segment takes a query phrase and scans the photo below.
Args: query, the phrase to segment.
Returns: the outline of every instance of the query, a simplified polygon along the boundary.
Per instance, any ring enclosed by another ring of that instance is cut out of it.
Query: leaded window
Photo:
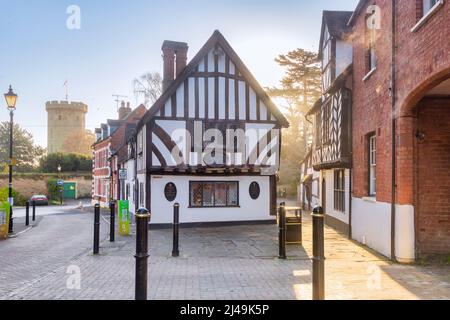
[[[201,182],[197,181],[192,181],[190,184],[190,207],[234,207],[239,206],[238,187],[238,182],[216,181],[205,181]]]

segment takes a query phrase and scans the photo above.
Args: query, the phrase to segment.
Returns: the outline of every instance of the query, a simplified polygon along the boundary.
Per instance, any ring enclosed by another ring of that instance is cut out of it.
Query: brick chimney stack
[[[119,120],[121,120],[125,119],[128,115],[128,114],[132,112],[132,110],[129,102],[125,104],[125,101],[122,101],[121,104],[121,108],[120,106],[118,113],[119,111]]]
[[[177,76],[185,69],[187,62],[187,57],[188,47],[187,43],[171,41],[165,40],[162,46],[163,58],[164,62],[163,83],[163,93],[169,87]]]

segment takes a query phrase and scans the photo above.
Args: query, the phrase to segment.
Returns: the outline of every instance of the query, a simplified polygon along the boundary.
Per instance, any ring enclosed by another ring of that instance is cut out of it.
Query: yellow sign
[[[131,219],[129,211],[129,202],[127,201],[118,201],[118,208],[119,228],[119,234],[123,236],[126,236],[130,234],[130,225]]]
[[[12,158],[11,160],[10,158],[9,164],[13,166],[17,166],[17,159],[16,158]]]
[[[6,202],[0,202],[0,239],[6,239],[8,235],[8,231],[10,206],[8,202],[4,201]]]

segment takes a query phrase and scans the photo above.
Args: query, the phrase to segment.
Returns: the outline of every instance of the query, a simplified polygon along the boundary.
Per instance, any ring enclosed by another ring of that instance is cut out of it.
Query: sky
[[[82,101],[90,107],[85,121],[87,128],[92,130],[107,119],[117,119],[117,109],[114,94],[126,95],[133,106],[137,103],[133,91],[133,79],[147,72],[162,72],[161,44],[165,40],[183,41],[189,44],[189,59],[193,57],[216,29],[220,30],[262,86],[267,87],[278,85],[283,75],[283,71],[274,60],[278,55],[299,48],[317,52],[323,10],[353,10],[359,0],[271,0],[189,0],[156,1],[142,0],[0,0],[2,15],[0,22],[0,91],[5,94],[10,84],[19,96],[15,118],[19,124],[33,134],[36,144],[47,147],[47,114],[45,110],[46,101],[65,99],[66,91],[63,83],[68,82],[69,101]],[[76,5],[80,10],[80,28],[67,28],[67,20],[72,21],[72,12],[66,12],[71,5]],[[3,97],[0,101],[0,121],[10,120]]]

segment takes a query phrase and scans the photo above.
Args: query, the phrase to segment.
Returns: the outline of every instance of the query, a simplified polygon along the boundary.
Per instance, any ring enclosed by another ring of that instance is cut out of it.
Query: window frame
[[[422,0],[422,16],[425,16],[437,6],[440,4],[440,0]]]
[[[240,202],[239,189],[240,191],[239,181],[222,181],[218,180],[210,181],[197,181],[189,181],[189,208],[240,208]],[[218,206],[216,205],[215,188],[217,184],[226,184],[226,205],[222,205]],[[203,197],[203,188],[204,184],[212,184],[213,186],[212,190],[213,198],[213,204],[208,206],[204,204]],[[202,205],[194,205],[192,202],[192,190],[194,184],[201,184],[202,200]],[[237,195],[237,205],[228,205],[229,195],[229,184],[236,184],[237,190],[236,189]]]
[[[332,114],[332,100],[330,97],[323,105],[323,109],[322,113],[323,117],[322,136],[322,145],[326,145],[331,143],[332,119],[333,115]]]
[[[414,33],[418,31],[436,12],[442,8],[444,4],[444,0],[437,0],[435,4],[434,5],[430,5],[430,8],[425,13],[425,0],[421,1],[420,2],[420,8],[417,8],[417,12],[421,12],[421,16],[418,15],[416,18],[417,23],[412,27],[411,32]]]
[[[376,186],[377,180],[376,170],[377,154],[377,138],[375,133],[373,133],[368,135],[368,193],[370,197],[376,197],[377,191],[377,184]]]
[[[345,193],[345,171],[344,169],[340,169],[338,170],[334,170],[334,190],[333,188],[334,194],[334,210],[340,212],[345,213],[346,207],[345,198],[346,200]]]

